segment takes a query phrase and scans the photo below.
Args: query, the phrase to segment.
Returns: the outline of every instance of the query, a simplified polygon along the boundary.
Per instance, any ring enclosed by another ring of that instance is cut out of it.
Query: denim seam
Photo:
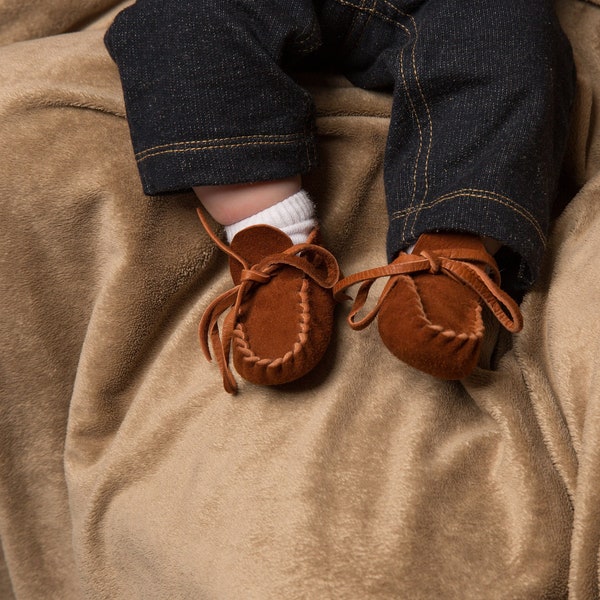
[[[250,142],[235,144],[227,144],[195,147],[179,149],[165,150],[147,155],[137,160],[138,165],[147,159],[162,155],[203,151],[208,150],[223,149],[244,147],[253,146],[282,145],[295,143],[291,141],[283,141],[279,142]],[[312,165],[312,161],[308,164]]]
[[[358,18],[359,15],[364,12],[365,5],[368,0],[360,0],[360,7],[354,13],[352,20],[348,29],[348,35],[351,35],[355,31]],[[369,14],[363,26],[363,29],[357,37],[357,39],[352,45],[348,47],[347,51],[349,52],[354,49],[357,45],[359,40],[361,39],[367,24],[372,14]],[[371,0],[374,5],[375,0]]]
[[[375,1],[370,8],[359,7],[348,0],[334,0],[340,4],[352,7],[357,10],[369,13],[402,29],[412,42],[411,58],[412,70],[420,97],[427,116],[429,132],[429,140],[424,168],[424,182],[425,188],[419,206],[424,205],[429,191],[429,181],[428,177],[429,161],[433,143],[433,124],[430,109],[420,81],[416,66],[416,57],[415,53],[418,40],[418,27],[413,16],[401,10],[386,0],[379,0],[400,15],[410,20],[414,33],[402,23],[389,17],[377,9]],[[406,74],[404,68],[404,46],[400,52],[399,63],[399,70],[408,99],[411,106],[411,112],[419,133],[419,142],[413,170],[413,191],[410,202],[412,208],[415,201],[417,192],[417,176],[424,144],[423,128],[419,118],[415,101],[409,91]],[[406,237],[406,228],[408,221],[405,221],[402,236]],[[418,205],[415,212],[419,211]]]
[[[314,146],[304,137],[303,144],[306,155],[307,165],[309,169],[313,167],[316,161],[314,159],[315,154],[316,150]],[[312,155],[310,154],[312,149]]]
[[[358,6],[348,0],[333,0],[341,5],[350,7],[362,12],[374,14],[378,16],[383,20],[406,29],[405,26],[377,10],[375,6],[377,2],[373,2],[373,5],[369,8],[364,7],[362,3]]]
[[[410,20],[414,32],[414,36],[406,27],[402,26],[412,39],[411,60],[413,74],[422,104],[426,112],[429,132],[429,136],[428,144],[423,171],[424,187],[423,195],[417,207],[413,212],[418,215],[419,207],[424,205],[428,195],[429,189],[429,163],[433,142],[433,125],[430,108],[423,90],[416,66],[416,49],[419,38],[419,34],[416,21],[412,15],[401,10],[389,2],[389,0],[379,0],[402,16]],[[417,176],[424,144],[424,138],[422,126],[418,116],[418,112],[410,95],[408,94],[413,108],[414,118],[419,130],[419,144],[413,174],[413,193],[410,202],[411,208],[416,200],[417,188]],[[408,92],[408,88],[404,72],[404,52],[405,48],[403,46],[400,56],[401,74],[405,88]],[[408,218],[404,223],[402,236],[406,237],[406,227],[408,223]],[[413,220],[413,230],[417,217],[416,215]]]
[[[546,246],[546,237],[541,227],[533,215],[510,198],[492,191],[465,188],[457,191],[445,194],[427,204],[424,204],[394,213],[393,219],[398,219],[421,212],[423,210],[428,210],[445,201],[463,197],[478,198],[498,203],[506,207],[526,219],[533,227],[540,238],[544,247]]]
[[[288,134],[272,135],[267,134],[263,135],[241,136],[176,142],[154,146],[140,151],[135,154],[136,159],[140,162],[152,156],[163,154],[208,149],[245,146],[250,145],[271,145],[292,144],[303,139],[304,136],[300,134]]]
[[[305,47],[303,46],[310,41],[310,38],[306,38],[305,40],[298,41],[297,44],[304,47],[297,49],[302,53],[306,54],[310,54],[316,50],[321,46],[321,40],[316,40],[311,46]]]
[[[429,187],[428,177],[429,161],[433,143],[433,124],[429,107],[416,70],[416,60],[414,54],[418,38],[418,30],[416,22],[413,16],[406,13],[393,5],[387,0],[379,0],[394,10],[410,19],[414,29],[415,39],[412,50],[412,57],[413,71],[418,89],[428,116],[430,131],[429,147],[427,153],[424,173],[425,189],[422,199],[416,207],[412,205],[415,195],[411,200],[411,207],[405,211],[396,212],[393,218],[400,218],[401,215],[412,216],[411,232],[414,236],[414,229],[420,212],[447,200],[463,197],[476,197],[501,204],[529,221],[540,238],[544,248],[547,244],[546,237],[537,219],[528,211],[519,205],[513,200],[496,192],[491,191],[468,188],[441,196],[429,203],[426,203]],[[403,226],[403,236],[405,238],[408,219],[406,219]]]
[[[349,30],[348,36],[352,34],[357,28],[355,24],[360,13],[368,13],[366,21],[362,25],[360,33],[357,32],[356,38],[352,44],[346,50],[348,53],[354,50],[358,45],[362,39],[367,28],[374,14],[377,0],[370,0],[371,4],[370,8],[366,8],[367,0],[361,0],[360,6],[354,6],[356,10],[351,24]]]
[[[401,10],[389,2],[389,0],[380,0],[401,15],[409,19],[414,30],[414,40],[412,45],[411,56],[412,67],[416,85],[426,113],[429,131],[429,138],[423,174],[424,182],[424,188],[423,195],[418,206],[414,212],[416,216],[413,219],[413,224],[411,229],[414,234],[414,224],[415,224],[422,206],[424,206],[429,192],[429,164],[433,143],[433,123],[429,106],[427,99],[423,90],[416,66],[416,49],[419,38],[419,34],[416,21],[412,15]],[[413,183],[413,194],[411,200],[411,208],[416,199],[417,185],[417,172],[420,160],[423,143],[423,134],[420,129],[420,145],[415,164],[414,178]],[[406,236],[407,219],[404,223],[402,237]],[[403,60],[404,47],[401,54],[401,60]],[[417,114],[415,108],[415,120],[417,120]]]
[[[321,44],[320,38],[315,39],[312,44],[308,48],[304,47],[315,38],[315,35],[317,27],[315,22],[313,22],[312,26],[307,27],[307,29],[301,33],[295,41],[296,44],[302,48],[299,48],[300,52],[304,53],[309,54],[318,49]]]
[[[413,16],[403,11],[387,0],[378,0],[389,7],[400,15],[410,20],[414,33],[403,24],[385,15],[376,8],[376,1],[370,9],[359,7],[347,0],[334,0],[337,2],[375,15],[403,29],[408,36],[413,39],[411,54],[412,70],[422,103],[425,109],[429,126],[429,140],[423,173],[424,179],[424,193],[418,204],[414,205],[417,191],[417,176],[424,143],[423,131],[414,101],[409,92],[403,63],[404,59],[404,46],[400,53],[400,74],[411,106],[413,117],[419,132],[419,143],[413,173],[413,191],[409,208],[394,214],[393,218],[411,217],[413,222],[410,228],[412,235],[420,212],[431,208],[439,203],[461,197],[477,197],[504,205],[530,222],[539,236],[544,246],[546,245],[546,237],[537,220],[531,214],[509,198],[495,192],[482,190],[466,189],[439,197],[431,202],[426,202],[429,190],[429,162],[433,145],[433,124],[430,109],[417,72],[415,52],[418,40],[418,29],[416,21]],[[406,218],[403,225],[402,237],[406,239],[406,230],[410,219]]]

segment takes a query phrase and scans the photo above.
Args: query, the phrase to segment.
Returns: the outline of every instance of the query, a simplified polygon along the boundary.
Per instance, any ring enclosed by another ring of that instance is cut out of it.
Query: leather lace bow
[[[313,243],[316,231],[306,243],[294,245],[279,253],[268,255],[256,264],[252,265],[221,241],[211,230],[201,210],[197,209],[200,220],[209,235],[221,250],[242,265],[239,281],[234,287],[220,295],[207,307],[200,321],[199,330],[200,345],[207,360],[212,360],[209,341],[223,377],[223,383],[226,391],[234,394],[237,390],[237,384],[228,363],[233,333],[237,325],[241,305],[257,286],[267,284],[281,267],[290,267],[296,269],[325,289],[332,289],[340,276],[338,264],[333,255],[324,248]],[[219,330],[219,319],[230,308],[224,319]]]
[[[436,251],[422,251],[418,254],[401,253],[393,263],[354,274],[338,282],[334,287],[334,293],[336,300],[340,301],[346,298],[345,290],[354,285],[361,283],[348,318],[349,325],[356,330],[363,329],[373,321],[386,297],[396,282],[398,276],[415,275],[420,273],[443,274],[467,286],[474,291],[489,308],[501,324],[510,332],[517,332],[522,329],[523,321],[518,305],[510,296],[500,289],[500,275],[497,267],[494,263],[484,259],[480,251],[464,248]],[[369,292],[373,284],[381,277],[390,277],[374,308],[361,318],[356,317],[366,304]]]

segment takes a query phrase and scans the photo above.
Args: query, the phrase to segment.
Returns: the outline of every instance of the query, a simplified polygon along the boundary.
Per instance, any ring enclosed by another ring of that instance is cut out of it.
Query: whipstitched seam
[[[308,290],[309,281],[304,275],[300,281],[296,293],[299,298],[298,304],[302,309],[300,314],[299,329],[297,334],[298,338],[294,344],[291,351],[288,351],[283,357],[279,357],[275,359],[269,358],[261,358],[250,348],[250,341],[244,323],[238,323],[233,332],[238,341],[244,346],[237,349],[244,355],[243,360],[252,364],[268,368],[278,367],[298,355],[304,348],[308,340],[307,333],[310,329]]]
[[[427,204],[399,211],[393,215],[393,219],[398,219],[426,210],[430,209],[444,201],[462,197],[473,198],[477,198],[498,203],[505,206],[525,218],[534,228],[544,245],[546,244],[546,237],[536,219],[527,211],[518,205],[511,199],[492,192],[487,192],[475,190],[472,191],[480,193],[472,193],[467,189],[447,194],[446,194]]]

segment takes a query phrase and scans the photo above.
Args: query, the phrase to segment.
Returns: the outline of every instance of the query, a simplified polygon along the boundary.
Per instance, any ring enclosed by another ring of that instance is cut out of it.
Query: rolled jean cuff
[[[495,239],[514,253],[516,259],[505,265],[500,265],[505,290],[527,291],[539,275],[547,241],[547,227],[540,223],[538,219],[517,203],[511,203],[507,197],[491,192],[480,192],[476,193],[448,194],[453,197],[445,201],[434,202],[423,207],[397,213],[391,217],[388,239],[388,257],[390,261],[403,249],[415,242],[422,233],[440,231],[453,231],[471,233]]]
[[[140,174],[144,193],[148,195],[154,195],[185,190],[197,185],[221,185],[280,179],[307,172],[315,166],[317,161],[316,140],[312,132],[297,134],[259,135],[177,142],[156,146],[136,152],[135,156]]]

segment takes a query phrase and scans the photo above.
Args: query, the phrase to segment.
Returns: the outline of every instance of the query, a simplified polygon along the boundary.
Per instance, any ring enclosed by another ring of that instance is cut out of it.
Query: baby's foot
[[[201,211],[197,211],[210,236],[230,258],[230,270],[235,287],[214,300],[204,313],[200,325],[200,340],[205,355],[210,361],[209,341],[222,373],[224,386],[229,393],[236,393],[237,386],[229,365],[230,351],[236,369],[243,378],[255,384],[276,385],[296,380],[312,370],[321,359],[330,341],[333,324],[334,302],[332,288],[339,278],[339,268],[333,255],[319,244],[317,228],[313,229],[305,243],[296,244],[281,230],[268,225],[255,225],[243,229],[236,234],[228,247],[213,234]],[[227,312],[220,328],[219,317]]]
[[[522,318],[518,307],[512,298],[500,289],[500,277],[496,263],[478,236],[450,233],[422,234],[411,254],[402,253],[389,265],[355,274],[339,282],[335,287],[335,295],[341,300],[346,288],[362,282],[348,320],[351,327],[362,330],[377,316],[380,336],[387,348],[401,360],[420,370],[442,379],[461,379],[470,374],[478,362],[484,330],[482,307],[485,303],[504,327],[513,333],[522,329]],[[378,277],[390,277],[374,309],[361,319],[357,319],[357,314],[365,305],[370,287]]]

